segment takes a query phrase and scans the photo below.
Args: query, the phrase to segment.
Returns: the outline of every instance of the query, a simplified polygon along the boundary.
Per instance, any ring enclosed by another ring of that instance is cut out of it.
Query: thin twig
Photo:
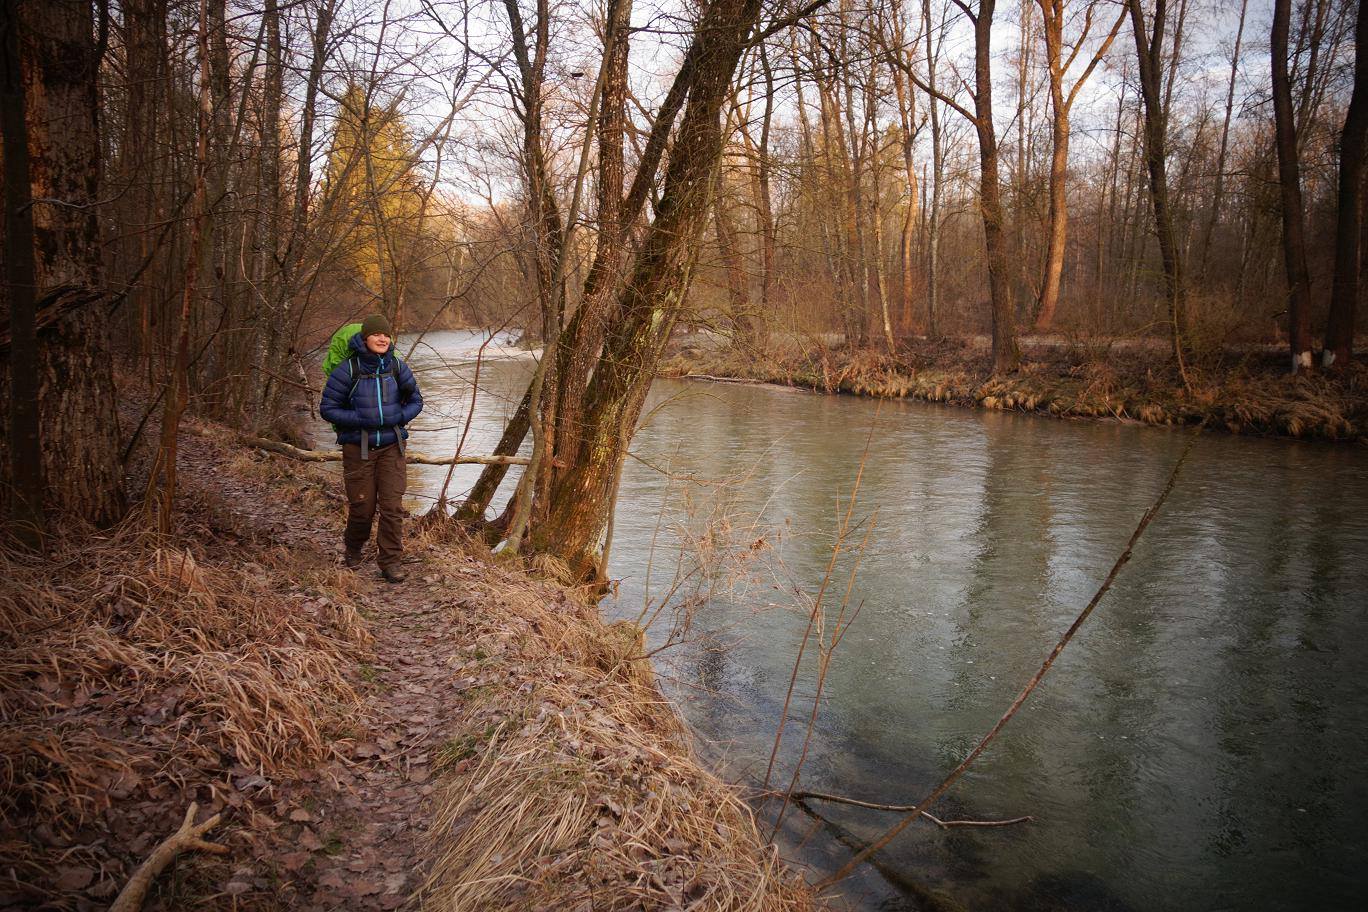
[[[795,802],[804,803],[817,800],[888,812],[909,812],[916,809],[916,805],[897,805],[876,803],[832,794],[809,791],[795,791],[789,795]],[[958,827],[980,827],[984,828],[1003,827],[1033,821],[1035,817],[1028,815],[1000,820],[943,820],[926,811],[922,811],[920,815],[943,829]]]

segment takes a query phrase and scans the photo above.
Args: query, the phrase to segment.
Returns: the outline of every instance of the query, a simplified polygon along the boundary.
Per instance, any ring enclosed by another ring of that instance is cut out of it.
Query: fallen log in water
[[[244,443],[253,447],[302,461],[317,462],[329,462],[342,461],[341,451],[323,451],[305,450],[286,443],[259,437],[243,435],[240,439]],[[471,464],[486,465],[528,465],[531,458],[523,456],[484,456],[434,457],[410,451],[406,455],[407,462],[412,464],[431,465]]]

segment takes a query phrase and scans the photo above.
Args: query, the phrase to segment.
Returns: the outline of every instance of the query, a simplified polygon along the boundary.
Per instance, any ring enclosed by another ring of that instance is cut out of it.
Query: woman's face
[[[378,355],[383,355],[389,349],[390,343],[390,338],[388,334],[381,332],[379,333],[373,333],[365,337],[365,343],[369,351]]]

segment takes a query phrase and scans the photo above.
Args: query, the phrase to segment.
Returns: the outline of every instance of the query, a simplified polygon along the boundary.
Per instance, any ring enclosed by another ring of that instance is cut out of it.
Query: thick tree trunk
[[[1312,341],[1310,325],[1310,279],[1306,261],[1304,215],[1301,189],[1297,131],[1294,115],[1287,61],[1290,21],[1290,0],[1275,0],[1270,42],[1276,143],[1279,177],[1284,260],[1289,292],[1289,316],[1288,321],[1292,372],[1307,370],[1312,367]]]
[[[99,59],[91,4],[75,0],[17,4],[19,53],[24,85],[33,229],[33,251],[36,300],[62,314],[38,333],[37,403],[43,436],[42,466],[47,502],[57,511],[107,525],[124,513],[118,422],[111,368],[99,232],[100,148],[97,97]],[[8,427],[9,398],[7,394],[0,403]],[[11,483],[12,463],[4,468],[3,483]]]
[[[1368,142],[1368,3],[1359,3],[1355,28],[1355,64],[1352,94],[1341,137],[1334,274],[1323,356],[1323,366],[1331,369],[1347,366],[1352,357],[1355,311],[1361,284],[1360,267],[1365,147]]]
[[[657,214],[630,271],[614,321],[585,396],[585,424],[576,456],[553,484],[544,520],[531,531],[534,547],[564,557],[581,577],[589,578],[601,574],[596,551],[607,523],[616,470],[637,423],[647,389],[685,294],[697,253],[697,240],[707,220],[713,174],[721,148],[720,112],[746,40],[759,14],[760,0],[714,0],[704,13],[696,34],[698,72],[671,155]]]
[[[605,25],[605,52],[608,57],[597,128],[599,153],[598,192],[599,244],[614,240],[620,235],[625,174],[623,141],[625,136],[628,68],[630,44],[626,35],[630,20],[633,0],[609,0]]]

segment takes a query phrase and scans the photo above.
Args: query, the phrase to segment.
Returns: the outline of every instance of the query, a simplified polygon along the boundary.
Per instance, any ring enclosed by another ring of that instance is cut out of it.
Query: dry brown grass
[[[653,684],[637,627],[626,623],[604,626],[593,609],[566,599],[561,591],[502,570],[489,572],[485,611],[466,619],[470,640],[461,674],[476,707],[445,749],[443,784],[430,837],[433,865],[422,899],[428,909],[598,909],[794,910],[812,908],[811,893],[780,866],[774,850],[761,839],[749,808],[733,790],[703,770],[692,758],[680,720]]]
[[[331,755],[330,727],[339,726],[358,698],[345,674],[366,654],[367,632],[349,597],[352,584],[315,555],[268,544],[215,541],[202,525],[215,514],[214,504],[190,501],[184,510],[194,534],[182,529],[169,541],[141,533],[132,522],[109,532],[78,530],[57,538],[43,556],[0,550],[0,843],[12,879],[32,897],[53,897],[54,864],[72,855],[86,825],[108,823],[102,812],[122,802],[142,815],[183,812],[183,792],[223,776],[224,769],[245,767],[267,775],[283,774]],[[90,866],[117,873],[126,863],[122,846],[107,844],[85,860]]]

